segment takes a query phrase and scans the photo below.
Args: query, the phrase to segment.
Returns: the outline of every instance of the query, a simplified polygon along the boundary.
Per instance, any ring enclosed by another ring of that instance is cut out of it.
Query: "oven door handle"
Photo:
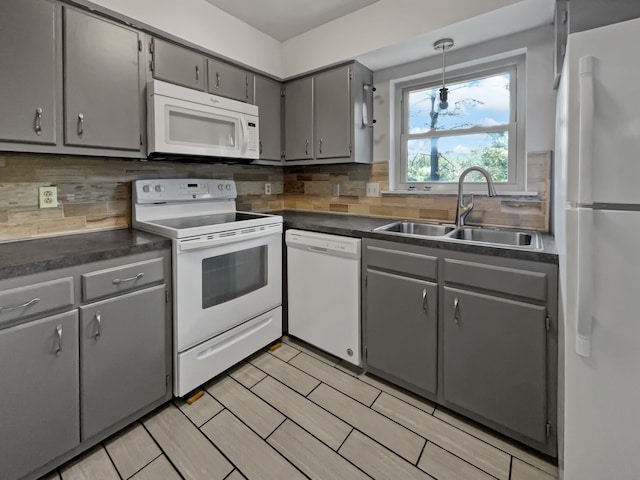
[[[231,235],[227,237],[219,237],[211,239],[207,238],[191,240],[183,240],[178,243],[178,252],[182,252],[187,251],[206,248],[214,246],[219,246],[273,235],[282,235],[282,225],[268,227],[264,230],[248,233],[243,233],[236,235]]]

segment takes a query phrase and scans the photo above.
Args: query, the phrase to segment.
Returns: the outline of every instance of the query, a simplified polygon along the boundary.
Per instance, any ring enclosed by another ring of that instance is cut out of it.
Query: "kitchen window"
[[[398,119],[398,149],[396,153],[395,174],[396,190],[404,191],[409,190],[448,193],[455,192],[459,175],[465,169],[473,165],[485,167],[491,174],[499,191],[523,191],[525,174],[524,131],[524,113],[521,107],[524,88],[521,80],[524,76],[524,57],[519,57],[508,61],[447,73],[446,86],[449,90],[448,108],[440,109],[439,90],[442,86],[442,77],[438,74],[398,85],[397,91]],[[480,188],[486,189],[483,178],[474,172],[466,181],[481,182]]]

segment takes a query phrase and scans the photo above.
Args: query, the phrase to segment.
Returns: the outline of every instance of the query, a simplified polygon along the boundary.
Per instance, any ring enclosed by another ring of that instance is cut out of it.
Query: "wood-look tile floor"
[[[258,480],[321,479],[344,480],[373,478],[398,480],[411,479],[461,480],[482,479],[517,480],[551,480],[558,477],[557,467],[503,437],[374,377],[348,367],[345,363],[293,339],[284,337],[282,346],[272,352],[260,352],[205,385],[206,394],[191,406],[177,398],[47,476],[46,480],[164,480],[183,479]]]

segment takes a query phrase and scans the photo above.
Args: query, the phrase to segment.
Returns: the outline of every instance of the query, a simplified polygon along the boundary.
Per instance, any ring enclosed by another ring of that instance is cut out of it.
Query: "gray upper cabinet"
[[[43,466],[53,459],[79,445],[79,395],[78,314],[74,311],[0,330],[0,378],[2,382],[0,397],[0,464],[3,478],[13,479],[20,478]]]
[[[412,386],[414,390],[427,394],[435,395],[437,383],[437,340],[438,288],[436,283],[368,269],[366,299],[367,319],[365,344],[366,348],[366,363],[369,370],[404,386]]]
[[[164,397],[168,391],[166,363],[166,341],[165,286],[160,285],[81,307],[81,327],[80,356],[82,363],[81,381],[82,439],[86,440],[144,407]]]
[[[285,160],[303,164],[350,163],[348,162],[371,163],[373,158],[373,134],[371,114],[373,107],[372,85],[373,73],[358,62],[353,63],[328,70],[300,79],[285,83]],[[306,147],[301,153],[300,144]],[[307,143],[313,146],[307,148]]]
[[[133,30],[65,7],[64,12],[64,65],[65,141],[67,145],[133,150],[141,150],[141,105],[139,47],[139,33]]]
[[[38,0],[1,0],[0,5],[0,83],[2,89],[0,100],[0,141],[33,143],[54,145],[56,141],[56,89],[57,85],[56,64],[55,19],[56,6],[48,1]]]
[[[281,136],[282,100],[281,92],[282,90],[282,84],[273,80],[258,75],[254,75],[254,86],[253,103],[259,107],[259,129],[260,137],[259,144],[261,160],[281,161]]]
[[[329,158],[350,157],[352,148],[351,135],[352,112],[351,99],[351,66],[345,66],[317,74],[314,79],[315,157],[321,159]]]
[[[215,59],[207,58],[208,84],[208,92],[214,94],[244,102],[248,102],[248,91],[247,72],[242,69]]]
[[[152,39],[151,48],[153,56],[152,65],[153,78],[199,90],[205,91],[205,56],[193,51],[165,41],[154,38]]]
[[[293,160],[313,159],[313,79],[311,76],[285,83],[285,157],[286,161]]]
[[[487,419],[542,444],[546,443],[547,403],[547,333],[545,325],[546,307],[448,287],[444,287],[443,344],[443,395],[446,405],[458,407]]]

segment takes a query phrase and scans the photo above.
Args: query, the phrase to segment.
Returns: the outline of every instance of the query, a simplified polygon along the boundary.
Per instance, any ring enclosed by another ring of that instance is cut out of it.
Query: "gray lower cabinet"
[[[75,310],[0,330],[0,378],[2,382],[0,393],[0,476],[4,479],[20,478],[55,458],[79,445],[79,383],[78,314]]]
[[[366,303],[367,319],[365,338],[367,368],[371,371],[405,386],[410,385],[422,393],[435,394],[437,383],[437,340],[438,288],[436,283],[374,270],[366,271],[367,285]]]
[[[281,94],[282,90],[282,84],[268,78],[257,75],[253,75],[253,103],[258,106],[260,123],[259,124],[259,148],[260,160],[267,160],[280,162],[282,153],[281,142],[282,98]]]
[[[66,145],[140,151],[142,145],[141,128],[141,110],[139,33],[132,29],[68,8],[64,8],[64,136]]]
[[[214,94],[244,102],[248,102],[248,91],[247,72],[240,68],[212,58],[207,58],[208,87],[208,92]]]
[[[557,382],[558,360],[557,293],[558,265],[514,258],[469,253],[373,239],[363,239],[363,342],[365,350],[365,366],[371,372],[466,416],[548,455],[557,456]]]
[[[165,396],[167,388],[165,321],[165,285],[159,285],[154,287],[80,307],[81,336],[80,353],[82,368],[81,379],[82,435],[84,441],[153,402]]]
[[[205,56],[199,53],[165,41],[154,38],[152,39],[151,48],[153,56],[152,65],[152,70],[153,78],[187,87],[203,91],[205,90]]]
[[[0,141],[56,145],[56,91],[58,83],[56,73],[55,15],[57,7],[52,3],[40,0],[1,0],[0,5],[0,84],[2,88],[0,99]]]
[[[547,403],[547,352],[546,307],[444,286],[443,346],[443,398],[447,405],[459,407],[528,437],[539,443],[546,443]]]

